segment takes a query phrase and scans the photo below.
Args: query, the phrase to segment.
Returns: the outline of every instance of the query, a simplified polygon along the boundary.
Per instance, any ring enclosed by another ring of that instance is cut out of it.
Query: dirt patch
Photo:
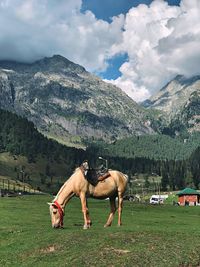
[[[108,248],[103,249],[107,252],[113,252],[117,254],[118,255],[122,255],[132,252],[129,250],[122,249],[118,249],[111,247],[109,248]]]
[[[46,254],[53,253],[59,249],[58,246],[54,245],[50,245],[52,246],[49,246],[45,248],[40,249],[40,253],[45,253]]]

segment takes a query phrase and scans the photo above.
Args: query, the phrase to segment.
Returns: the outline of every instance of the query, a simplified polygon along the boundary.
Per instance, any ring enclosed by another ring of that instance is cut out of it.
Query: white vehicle
[[[168,195],[152,195],[150,199],[150,204],[163,204],[165,199],[168,198]]]

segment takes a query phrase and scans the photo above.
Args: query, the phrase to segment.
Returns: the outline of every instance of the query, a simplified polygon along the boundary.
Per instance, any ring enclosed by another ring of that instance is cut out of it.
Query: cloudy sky
[[[55,54],[60,54],[72,61],[84,66],[88,70],[117,85],[136,101],[142,101],[157,91],[178,74],[189,76],[200,74],[200,0],[99,0],[0,0],[0,59],[15,60],[23,62],[32,62],[45,56],[51,56]]]

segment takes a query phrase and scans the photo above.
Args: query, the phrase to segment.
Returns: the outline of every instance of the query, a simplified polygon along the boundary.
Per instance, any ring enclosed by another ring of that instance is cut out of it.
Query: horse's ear
[[[48,202],[46,203],[50,206],[53,204]]]
[[[89,164],[87,160],[85,160],[82,164],[82,165],[86,171],[87,170],[89,169]]]

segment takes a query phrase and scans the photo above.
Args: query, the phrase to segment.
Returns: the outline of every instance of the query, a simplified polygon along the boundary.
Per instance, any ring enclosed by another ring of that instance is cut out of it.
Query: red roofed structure
[[[200,192],[197,191],[193,189],[189,188],[185,188],[185,189],[177,193],[177,194],[179,198],[178,203],[182,206],[187,206],[185,205],[193,206],[199,204],[200,200]]]

